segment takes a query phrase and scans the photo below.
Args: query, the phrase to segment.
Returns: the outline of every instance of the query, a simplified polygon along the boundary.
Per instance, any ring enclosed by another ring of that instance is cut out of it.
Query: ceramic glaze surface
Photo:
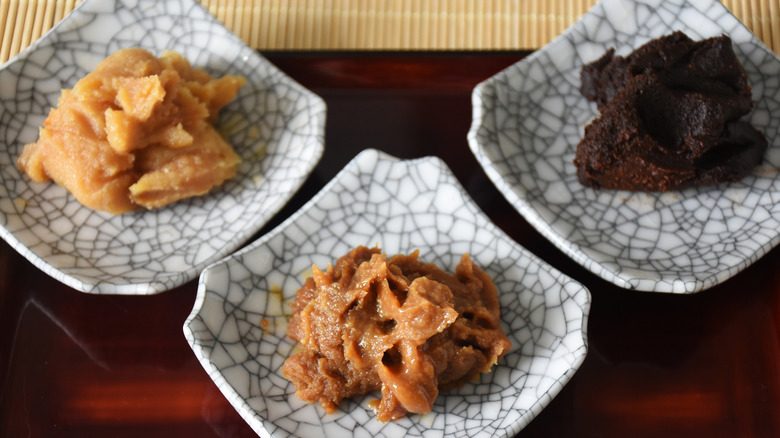
[[[584,359],[587,350],[586,329],[591,296],[586,288],[542,262],[504,234],[479,210],[445,164],[438,157],[404,161],[370,149],[359,154],[332,181],[294,216],[243,250],[207,268],[201,276],[195,305],[183,329],[197,357],[228,399],[259,435],[267,437],[356,436],[388,437],[459,436],[466,437],[513,436],[537,415],[570,379]],[[358,245],[379,246],[386,254],[409,253],[419,248],[420,258],[452,273],[464,251],[492,277],[498,289],[503,327],[514,347],[487,375],[453,392],[440,394],[430,414],[410,415],[396,422],[380,423],[367,403],[380,394],[376,393],[343,402],[336,413],[327,415],[318,404],[307,404],[296,397],[294,386],[281,376],[281,366],[296,344],[285,335],[291,312],[289,304],[315,264],[322,268]]]
[[[41,270],[76,289],[91,293],[150,294],[164,291],[197,277],[206,265],[228,255],[260,229],[290,199],[320,159],[324,149],[325,102],[283,74],[223,26],[194,0],[152,1],[86,0],[44,37],[0,68],[0,235]],[[248,78],[235,100],[223,109],[217,127],[243,159],[236,177],[205,196],[183,201],[155,211],[142,211],[115,216],[91,210],[78,204],[65,190],[52,183],[35,183],[19,172],[15,163],[25,143],[36,141],[39,127],[63,88],[70,88],[109,54],[126,47],[142,47],[159,56],[165,49],[181,52],[195,66],[203,68],[213,75],[237,74]]]
[[[572,258],[601,277],[623,288],[660,292],[693,293],[712,287],[744,269],[780,242],[780,117],[780,60],[716,0],[654,0],[605,0],[597,5],[553,42],[515,65],[476,86],[473,95],[473,122],[469,135],[470,148],[488,175],[513,206],[540,232]],[[745,118],[768,137],[769,147],[763,163],[741,182],[665,193],[639,193],[588,189],[578,182],[573,159],[586,125],[599,114],[594,103],[587,102],[579,93],[581,66],[602,56],[612,46],[623,56],[652,39],[670,34],[679,29],[695,40],[726,34],[731,37],[736,52],[749,77],[755,102],[754,111]]]

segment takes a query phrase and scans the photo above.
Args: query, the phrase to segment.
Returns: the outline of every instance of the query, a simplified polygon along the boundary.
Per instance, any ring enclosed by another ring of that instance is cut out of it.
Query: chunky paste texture
[[[52,110],[44,122],[37,142],[25,146],[16,164],[33,180],[41,182],[52,180],[64,187],[81,203],[91,208],[117,214],[141,207],[151,209],[189,197],[201,195],[235,175],[240,158],[212,126],[221,108],[234,98],[245,81],[243,77],[229,76],[215,79],[201,69],[195,69],[177,52],[166,52],[159,58],[140,48],[119,50],[107,58],[69,90],[63,90],[56,108]]]
[[[396,255],[389,258],[378,249],[357,247],[323,272],[314,265],[313,274],[299,291],[292,305],[294,315],[288,328],[288,336],[300,342],[301,350],[287,359],[283,366],[284,376],[295,384],[298,396],[305,401],[320,403],[328,413],[333,412],[342,399],[379,390],[382,398],[373,404],[379,421],[396,420],[408,413],[429,413],[439,391],[457,387],[488,370],[510,349],[511,344],[501,328],[497,291],[491,279],[464,254],[454,275],[444,272],[435,265],[419,261],[417,251],[409,255]]]
[[[596,61],[583,67],[581,74],[583,96],[597,103],[601,115],[585,128],[585,134],[577,149],[575,162],[579,182],[588,187],[641,191],[661,191],[674,190],[696,185],[715,184],[740,180],[761,162],[768,144],[765,136],[740,118],[752,110],[752,96],[746,73],[733,50],[731,41],[726,35],[695,42],[680,31],[649,42],[626,57],[616,56],[613,48]]]

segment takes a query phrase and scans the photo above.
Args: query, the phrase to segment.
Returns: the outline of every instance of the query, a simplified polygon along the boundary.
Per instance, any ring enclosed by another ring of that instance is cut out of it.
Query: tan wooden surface
[[[200,0],[202,4],[251,46],[261,50],[503,50],[534,49],[542,46],[564,30],[595,4],[596,0]],[[42,35],[74,8],[82,0],[0,0],[0,35],[2,39],[0,62],[5,62]],[[724,4],[748,27],[774,51],[780,54],[780,0],[723,0]]]

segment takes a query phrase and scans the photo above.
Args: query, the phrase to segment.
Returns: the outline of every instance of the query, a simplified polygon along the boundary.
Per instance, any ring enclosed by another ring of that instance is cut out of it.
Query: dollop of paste
[[[489,276],[473,263],[467,254],[462,257],[454,275],[444,272],[435,265],[418,261],[418,250],[411,254],[388,257],[377,248],[371,249],[360,246],[342,257],[324,272],[314,266],[312,277],[308,278],[292,303],[293,317],[288,327],[288,335],[300,343],[301,350],[288,358],[282,368],[284,376],[295,384],[298,397],[309,402],[319,402],[328,413],[334,412],[340,400],[380,389],[382,398],[372,404],[377,413],[377,419],[384,422],[401,418],[409,412],[428,413],[440,391],[456,387],[489,370],[512,346],[500,325],[500,314],[496,288]]]
[[[19,168],[36,182],[54,181],[65,188],[81,203],[91,208],[117,214],[143,207],[148,209],[155,208],[189,197],[202,195],[235,175],[240,158],[212,126],[221,108],[234,98],[245,81],[243,77],[228,75],[216,80],[201,69],[194,68],[177,52],[166,52],[159,59],[140,47],[117,51],[108,57],[69,90],[63,90],[56,106],[44,121],[37,142],[25,146],[17,162]]]

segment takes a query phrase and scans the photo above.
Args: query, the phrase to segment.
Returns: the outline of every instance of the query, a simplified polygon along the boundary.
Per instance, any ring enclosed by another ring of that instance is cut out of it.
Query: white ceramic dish
[[[0,68],[0,235],[40,269],[71,287],[88,293],[151,294],[167,290],[197,277],[206,265],[226,256],[251,237],[292,197],[318,162],[324,150],[325,103],[320,98],[294,82],[240,40],[194,0],[144,1],[85,0],[50,32]],[[126,47],[142,47],[159,56],[164,50],[178,50],[195,66],[202,67],[214,75],[235,74],[246,76],[247,82],[233,102],[223,109],[218,126],[244,160],[236,177],[208,195],[160,209],[114,216],[87,209],[54,183],[35,183],[19,173],[15,163],[25,143],[36,141],[40,124],[57,100],[61,88],[69,88],[109,54]]]
[[[545,264],[508,237],[479,210],[445,164],[436,157],[404,161],[370,149],[358,155],[304,207],[284,223],[240,251],[207,268],[201,276],[195,305],[184,326],[185,336],[205,369],[237,410],[258,434],[265,437],[360,436],[385,437],[424,436],[513,436],[549,403],[576,371],[586,355],[586,328],[591,296],[586,288]],[[388,423],[378,422],[367,401],[378,398],[378,393],[343,403],[338,413],[327,415],[318,404],[306,404],[296,397],[293,385],[283,378],[279,369],[295,344],[285,334],[290,313],[289,304],[314,264],[323,268],[358,245],[376,246],[388,254],[407,253],[420,248],[420,258],[451,272],[465,251],[493,278],[500,292],[503,326],[514,346],[491,373],[453,393],[440,394],[432,413]]]
[[[744,269],[780,242],[780,116],[780,60],[717,0],[603,0],[547,46],[475,87],[473,95],[473,123],[468,136],[470,147],[491,180],[518,211],[547,238],[576,261],[603,278],[625,288],[656,292],[693,293],[714,286]],[[576,148],[588,123],[598,114],[595,104],[589,104],[579,93],[581,66],[602,56],[608,48],[615,47],[618,55],[626,55],[649,40],[668,34],[680,29],[696,40],[723,34],[729,35],[752,84],[755,107],[747,119],[767,136],[770,144],[763,164],[741,182],[668,193],[637,193],[588,189],[579,184],[573,162]]]

